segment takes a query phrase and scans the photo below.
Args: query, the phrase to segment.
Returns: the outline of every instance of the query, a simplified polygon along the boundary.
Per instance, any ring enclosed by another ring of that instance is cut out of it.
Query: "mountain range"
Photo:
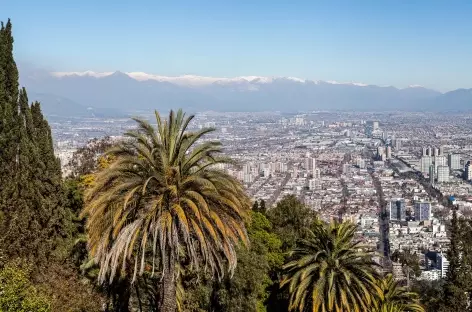
[[[343,83],[332,81],[315,81],[291,77],[271,77],[249,76],[230,78],[220,78],[189,75],[174,77],[156,75],[139,72],[124,73],[119,71],[100,73],[90,71],[84,72],[53,72],[20,65],[20,83],[27,88],[30,100],[40,100],[45,114],[63,116],[117,116],[156,109],[163,110],[180,107],[190,111],[214,110],[219,111],[281,111],[286,112],[324,110],[377,111],[393,110],[410,111],[464,111],[472,109],[472,89],[460,89],[444,93],[418,86],[412,86],[403,89],[387,86],[368,85],[360,83]]]

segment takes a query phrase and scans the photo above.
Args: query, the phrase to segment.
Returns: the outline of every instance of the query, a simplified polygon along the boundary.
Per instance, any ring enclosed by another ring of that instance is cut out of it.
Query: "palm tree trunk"
[[[163,273],[164,275],[162,279],[158,307],[158,311],[163,312],[175,312],[177,307],[176,296],[176,280],[174,276],[175,270],[175,264],[171,263],[168,269]]]

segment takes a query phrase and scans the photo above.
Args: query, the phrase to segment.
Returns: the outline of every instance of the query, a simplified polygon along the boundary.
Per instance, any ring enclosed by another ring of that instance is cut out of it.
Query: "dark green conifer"
[[[449,266],[444,291],[444,303],[441,311],[450,311],[452,312],[465,311],[468,305],[464,279],[466,272],[465,268],[462,265],[463,257],[461,257],[461,235],[460,224],[457,216],[456,207],[452,207],[452,217],[450,231],[450,246],[447,254],[447,258],[449,262]]]

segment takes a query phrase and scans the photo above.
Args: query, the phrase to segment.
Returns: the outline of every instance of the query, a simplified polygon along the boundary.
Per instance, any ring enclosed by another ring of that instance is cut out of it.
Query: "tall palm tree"
[[[406,287],[401,287],[397,281],[395,281],[392,274],[388,274],[383,278],[378,280],[378,286],[381,291],[374,304],[373,312],[388,312],[392,311],[399,312],[425,312],[424,308],[419,303],[418,294],[408,291]]]
[[[289,285],[290,299],[289,310],[294,311],[333,312],[368,311],[379,291],[376,281],[377,274],[375,270],[376,264],[372,259],[371,253],[362,251],[359,247],[359,242],[354,239],[356,227],[353,223],[343,223],[333,222],[329,224],[322,223],[315,225],[313,231],[309,231],[309,238],[301,240],[290,256],[294,259],[284,266],[286,275],[282,281],[282,285]]]
[[[110,166],[97,174],[92,188],[86,192],[86,206],[82,215],[88,216],[87,225],[89,252],[100,265],[99,281],[113,280],[118,270],[125,271],[135,279],[136,275],[148,270],[157,273],[160,277],[158,310],[164,312],[176,310],[177,266],[184,261],[188,266],[209,268],[220,279],[227,270],[231,275],[236,265],[236,247],[241,242],[248,243],[244,222],[251,204],[240,183],[228,174],[218,169],[218,164],[232,164],[229,158],[223,156],[220,142],[210,141],[200,142],[203,136],[215,129],[205,129],[191,133],[188,128],[193,116],[187,117],[180,109],[177,113],[171,111],[166,121],[156,112],[157,129],[144,120],[136,119],[138,129],[125,133],[127,138],[108,153],[114,160]]]

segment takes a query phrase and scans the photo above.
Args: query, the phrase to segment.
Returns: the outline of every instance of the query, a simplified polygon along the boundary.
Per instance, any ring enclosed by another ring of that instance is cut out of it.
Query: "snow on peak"
[[[322,81],[318,80],[307,80],[291,76],[287,77],[277,76],[270,77],[262,76],[241,76],[229,78],[227,77],[211,77],[194,75],[168,76],[145,73],[146,72],[126,72],[125,74],[138,81],[144,81],[151,80],[172,83],[178,85],[196,87],[210,85],[215,83],[220,85],[241,84],[246,84],[248,83],[254,85],[271,83],[278,79],[300,83],[311,82],[315,84],[323,83],[339,85],[350,85],[362,87],[368,86],[368,84],[355,82]],[[77,76],[88,76],[97,78],[101,78],[109,76],[113,74],[113,72],[102,72],[87,71],[83,72],[52,72],[51,75],[56,77]],[[414,86],[409,86],[410,88],[422,86]]]
[[[88,76],[98,78],[100,78],[112,75],[115,72],[99,72],[89,71],[86,71],[82,72],[53,72],[50,74],[56,77],[76,76]]]
[[[423,86],[419,85],[409,85],[408,88],[423,88]]]

